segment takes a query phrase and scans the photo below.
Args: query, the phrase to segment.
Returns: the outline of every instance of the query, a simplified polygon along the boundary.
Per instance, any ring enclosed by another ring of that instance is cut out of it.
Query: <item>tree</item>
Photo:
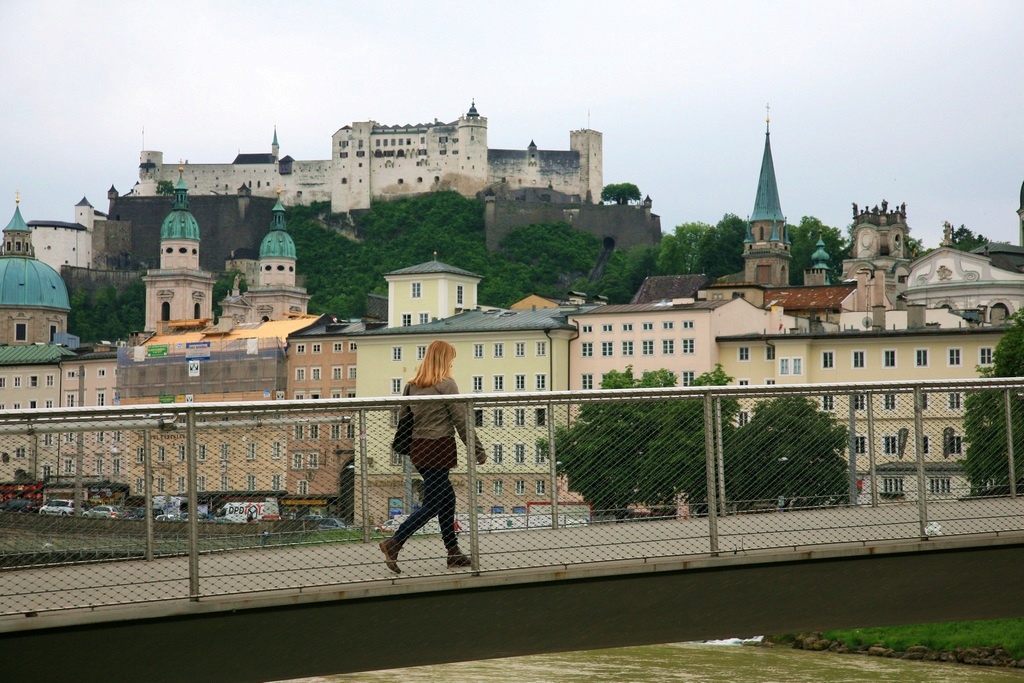
[[[964,405],[964,434],[967,444],[964,458],[959,461],[971,485],[971,492],[976,495],[1008,492],[1010,478],[1005,419],[1005,397],[1002,391],[977,391],[968,393]],[[1024,308],[1008,318],[1008,327],[995,348],[992,367],[978,367],[979,374],[988,377],[1018,377],[1024,375]],[[1016,427],[1024,422],[1024,404],[1011,392],[1011,420]],[[1024,458],[1016,455],[1014,477],[1020,490],[1024,490]],[[1024,429],[1016,428],[1013,433],[1014,454],[1024,453]]]
[[[976,248],[983,247],[991,241],[979,233],[975,233],[962,224],[959,228],[952,230],[950,236],[951,246],[962,251],[970,251]]]
[[[167,180],[160,180],[157,184],[156,195],[167,196],[174,194],[174,185],[171,181]]]
[[[658,273],[662,275],[697,274],[702,272],[703,258],[703,246],[714,227],[708,224],[699,222],[683,223],[675,228],[674,233],[662,236],[657,262]]]
[[[641,199],[641,194],[639,188],[634,184],[630,183],[606,184],[601,193],[601,201],[604,202],[624,205],[632,201],[639,202]]]
[[[825,244],[825,250],[830,256],[828,264],[831,270],[831,283],[836,284],[842,276],[842,261],[848,257],[850,242],[844,238],[841,230],[822,224],[820,220],[812,216],[804,216],[797,226],[787,226],[791,243],[791,259],[789,281],[790,285],[803,285],[804,270],[813,266],[812,256],[817,249],[817,242],[820,238]]]
[[[744,271],[743,242],[746,235],[747,225],[746,221],[733,214],[726,214],[716,225],[713,230],[707,232],[701,246],[702,264],[700,271],[712,278],[717,278]]]
[[[706,500],[704,402],[699,398],[644,399],[642,403],[635,401],[584,403],[571,426],[558,428],[555,434],[556,452],[570,489],[579,493],[594,506],[596,513],[623,516],[630,505],[674,506],[681,495],[691,503]],[[624,371],[611,371],[605,377],[601,386],[607,389],[651,388],[677,385],[677,375],[666,369],[644,372],[640,378],[634,377],[631,365]],[[703,375],[694,383],[704,385],[723,384],[731,380],[718,365],[716,370]]]
[[[845,456],[848,433],[846,427],[836,422],[831,415],[819,410],[814,400],[798,396],[785,396],[757,403],[749,422],[724,438],[724,479],[727,500],[741,508],[755,507],[767,500],[804,498],[822,504],[845,496],[848,491],[848,471]]]

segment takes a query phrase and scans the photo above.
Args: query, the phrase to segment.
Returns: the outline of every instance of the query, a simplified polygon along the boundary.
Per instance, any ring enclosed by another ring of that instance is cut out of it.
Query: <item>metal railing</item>
[[[803,386],[709,387],[607,391],[459,395],[445,399],[466,404],[476,426],[469,439],[481,441],[489,461],[477,466],[459,443],[459,465],[451,474],[458,500],[456,527],[472,565],[473,572],[773,550],[975,534],[1024,531],[1014,439],[1021,433],[1023,378]],[[377,547],[419,503],[422,483],[415,469],[389,449],[399,406],[436,401],[438,397],[378,398],[0,411],[0,497],[38,504],[64,500],[37,513],[0,512],[0,615],[378,581],[392,578]],[[398,557],[403,576],[447,575],[446,553],[435,521],[410,539]]]

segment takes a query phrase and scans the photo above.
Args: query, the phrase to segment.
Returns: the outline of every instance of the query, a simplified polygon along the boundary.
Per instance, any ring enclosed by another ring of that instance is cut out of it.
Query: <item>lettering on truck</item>
[[[218,516],[226,521],[239,522],[251,522],[280,519],[279,509],[276,502],[229,502],[222,507]]]

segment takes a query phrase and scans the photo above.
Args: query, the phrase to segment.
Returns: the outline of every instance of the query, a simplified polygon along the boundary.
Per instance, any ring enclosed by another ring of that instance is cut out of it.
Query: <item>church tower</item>
[[[785,286],[789,285],[790,243],[784,215],[781,210],[770,144],[770,118],[766,118],[766,138],[754,209],[749,219],[744,245],[744,281],[771,286]]]
[[[188,188],[183,179],[183,169],[179,167],[179,179],[174,189],[174,198],[172,210],[162,223],[160,241],[160,268],[149,272],[143,279],[146,286],[146,330],[162,334],[174,328],[202,327],[212,322],[212,295],[215,276],[199,267],[200,232],[198,224],[188,209]]]

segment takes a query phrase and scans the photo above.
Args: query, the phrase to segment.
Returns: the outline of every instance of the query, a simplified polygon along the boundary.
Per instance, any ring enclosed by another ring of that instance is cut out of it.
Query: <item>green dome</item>
[[[179,180],[174,189],[175,196],[172,210],[164,220],[161,227],[160,240],[187,240],[200,241],[199,225],[188,209],[187,187],[180,174]]]
[[[51,267],[41,261],[24,257],[0,257],[0,307],[20,306],[27,307],[47,307],[70,310],[69,299],[65,284],[57,272]]]
[[[295,243],[286,229],[284,217],[285,210],[279,198],[274,208],[270,232],[264,238],[261,243],[259,255],[260,259],[275,258],[283,258],[296,259]]]
[[[812,255],[813,268],[829,268],[830,255],[825,250],[825,243],[821,237],[816,243],[817,249]]]

